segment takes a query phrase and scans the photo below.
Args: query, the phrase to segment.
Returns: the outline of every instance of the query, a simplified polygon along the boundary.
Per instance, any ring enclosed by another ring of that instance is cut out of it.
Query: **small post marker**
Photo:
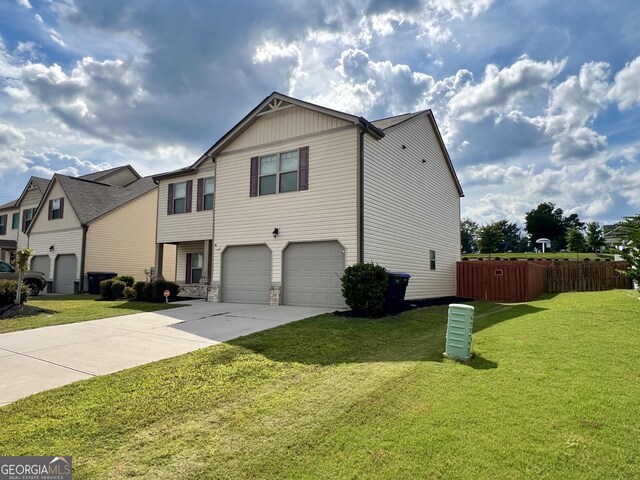
[[[169,290],[165,290],[163,293],[163,294],[165,298],[165,302],[168,303],[170,294],[170,292]]]

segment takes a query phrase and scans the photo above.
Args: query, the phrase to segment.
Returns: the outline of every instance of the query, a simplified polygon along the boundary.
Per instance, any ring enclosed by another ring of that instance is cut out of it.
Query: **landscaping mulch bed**
[[[406,311],[408,311],[420,308],[425,308],[435,306],[448,305],[454,303],[461,303],[471,301],[472,299],[454,296],[448,296],[446,297],[442,297],[425,299],[411,300],[405,300],[400,310],[383,314],[382,316],[392,315],[396,315]],[[335,316],[360,318],[362,315],[351,310],[345,311],[334,311]]]
[[[18,317],[24,317],[33,316],[45,313],[48,314],[54,314],[58,312],[29,305],[22,304],[20,305],[12,305],[0,307],[0,320],[13,318]]]

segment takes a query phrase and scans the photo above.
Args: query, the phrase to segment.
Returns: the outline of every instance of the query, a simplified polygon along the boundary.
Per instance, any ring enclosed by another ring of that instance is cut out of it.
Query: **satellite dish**
[[[551,245],[551,241],[549,239],[545,238],[541,238],[535,241],[538,243],[542,245],[542,253],[545,253],[545,246],[548,247],[552,246]]]

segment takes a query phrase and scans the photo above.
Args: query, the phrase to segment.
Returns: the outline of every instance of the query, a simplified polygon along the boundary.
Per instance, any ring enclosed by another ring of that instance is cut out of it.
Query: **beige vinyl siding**
[[[188,241],[213,239],[213,211],[209,210],[197,212],[197,179],[215,176],[215,166],[210,160],[198,168],[197,174],[172,178],[159,181],[159,200],[157,206],[158,224],[157,243],[174,243]],[[192,195],[192,212],[167,215],[168,185],[172,183],[184,182],[189,180],[193,180]],[[217,204],[213,208],[217,210]]]
[[[81,263],[82,243],[82,228],[73,228],[66,230],[31,233],[29,237],[29,247],[34,250],[34,256],[44,255],[48,255],[50,259],[50,270],[47,274],[47,279],[53,279],[53,273],[56,255],[75,254],[77,259],[77,268],[75,281],[79,281]],[[50,246],[54,246],[54,251],[50,252]]]
[[[32,188],[28,189],[20,204],[20,224],[17,242],[17,248],[26,248],[29,244],[28,237],[22,230],[24,211],[31,208],[37,208],[42,198],[42,194],[36,186]]]
[[[12,240],[16,241],[18,238],[18,233],[21,229],[21,223],[20,221],[17,229],[12,229],[12,222],[14,213],[19,213],[19,209],[15,209],[11,210],[6,210],[0,211],[0,215],[7,215],[6,224],[6,235],[0,235],[0,240]]]
[[[186,277],[186,255],[189,253],[199,253],[204,254],[204,242],[200,241],[196,242],[188,242],[182,243],[177,246],[176,259],[176,282],[179,284],[184,284]]]
[[[225,152],[217,158],[217,175],[220,180],[217,185],[216,200],[215,233],[213,281],[221,281],[220,267],[221,253],[226,246],[248,244],[266,244],[273,251],[272,268],[272,282],[281,282],[281,263],[282,251],[289,242],[328,240],[338,240],[345,249],[346,264],[357,262],[357,127],[296,139],[273,146],[259,147],[238,152]],[[296,149],[304,146],[309,146],[309,190],[254,197],[249,197],[250,177],[250,157]],[[279,228],[280,234],[275,240],[271,234],[275,227]],[[268,115],[259,119],[257,123],[267,121]],[[263,138],[268,143],[273,138]]]
[[[96,180],[96,182],[101,183],[109,184],[111,185],[126,186],[133,182],[137,180],[138,178],[130,169],[126,168],[114,172],[101,178]]]
[[[460,201],[457,189],[429,120],[423,116],[384,132],[386,136],[378,141],[365,137],[364,196],[364,260],[375,262],[391,270],[409,272],[412,276],[405,296],[410,299],[456,295],[456,263],[460,256]],[[429,270],[429,250],[436,251],[436,270]],[[403,144],[408,148],[402,149]]]
[[[157,194],[157,189],[141,196],[114,210],[90,223],[87,233],[86,248],[85,272],[96,271],[112,271],[122,275],[131,275],[137,280],[145,281],[146,277],[145,271],[154,266],[155,258],[155,230]],[[170,245],[166,245],[164,251],[164,265],[166,276],[170,277],[174,275],[175,255],[175,249]]]
[[[293,106],[274,112],[263,115],[238,138],[227,147],[226,151],[231,151],[308,134],[314,133],[348,125],[347,121],[297,106]]]
[[[48,195],[43,201],[42,208],[33,222],[30,233],[34,233],[54,231],[76,228],[80,227],[80,223],[71,204],[66,197],[62,188],[58,182],[54,179],[54,184],[50,190]],[[48,220],[49,201],[57,198],[64,198],[63,218]]]

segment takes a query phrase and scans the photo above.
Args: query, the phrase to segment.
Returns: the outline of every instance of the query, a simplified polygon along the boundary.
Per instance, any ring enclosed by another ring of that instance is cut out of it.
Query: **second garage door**
[[[343,247],[336,241],[321,242],[295,243],[289,245],[283,253],[283,303],[287,305],[313,306],[335,308],[341,308],[345,306],[342,294],[340,277],[344,272],[345,264]]]
[[[76,277],[76,272],[77,262],[76,255],[68,254],[63,255],[58,255],[55,260],[54,281],[54,293],[61,293],[70,294],[74,293],[74,284]]]
[[[251,245],[249,246],[237,246],[229,247],[222,253],[222,301],[236,303],[270,304],[271,270],[271,250],[265,245]]]

